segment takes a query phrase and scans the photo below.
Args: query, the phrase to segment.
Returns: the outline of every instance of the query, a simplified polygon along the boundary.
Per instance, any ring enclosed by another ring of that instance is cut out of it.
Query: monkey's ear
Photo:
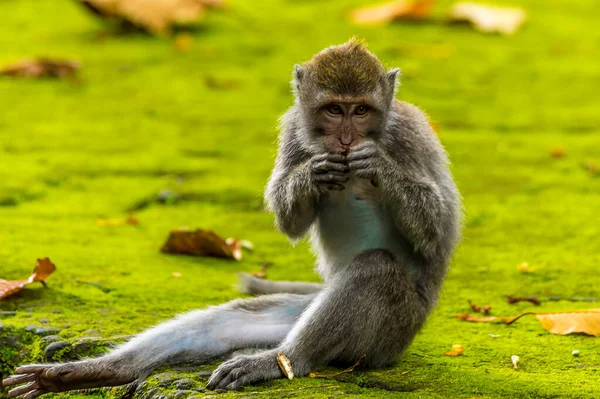
[[[294,67],[294,79],[296,84],[300,84],[301,83],[304,76],[304,69],[298,64],[297,63]]]
[[[400,75],[400,69],[398,68],[394,68],[389,71],[387,76],[390,88],[391,88],[395,91],[399,83],[398,78],[399,73]]]

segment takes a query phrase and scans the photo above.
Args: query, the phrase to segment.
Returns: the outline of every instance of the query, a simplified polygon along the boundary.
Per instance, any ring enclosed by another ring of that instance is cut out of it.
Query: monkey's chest
[[[316,226],[319,246],[321,254],[328,263],[338,263],[347,264],[357,255],[361,252],[368,249],[387,249],[395,254],[399,251],[399,245],[398,234],[392,220],[378,203],[372,200],[357,198],[356,186],[348,185],[344,191],[330,194],[320,205]]]

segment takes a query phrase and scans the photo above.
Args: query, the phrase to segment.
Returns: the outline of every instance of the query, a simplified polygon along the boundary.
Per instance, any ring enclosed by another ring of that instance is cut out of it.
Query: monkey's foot
[[[212,390],[217,389],[236,390],[245,385],[260,381],[264,381],[281,377],[282,375],[277,362],[277,351],[268,351],[259,354],[250,356],[244,355],[237,356],[221,364],[210,377],[206,387]]]
[[[26,383],[9,391],[9,397],[23,396],[24,399],[32,399],[49,392],[59,392],[107,386],[123,385],[134,381],[135,377],[124,375],[100,363],[92,363],[88,360],[74,363],[39,365],[29,365],[18,367],[14,374],[3,381],[3,386],[14,386]]]

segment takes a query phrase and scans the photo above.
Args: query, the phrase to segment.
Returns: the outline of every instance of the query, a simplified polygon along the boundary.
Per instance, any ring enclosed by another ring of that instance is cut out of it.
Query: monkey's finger
[[[36,382],[31,382],[27,384],[13,389],[8,393],[10,397],[16,397],[38,389],[39,388],[40,388],[38,383]]]
[[[317,173],[326,173],[330,171],[335,171],[345,173],[349,172],[349,166],[345,163],[336,163],[328,161],[324,161],[313,164],[312,169]]]
[[[221,364],[211,375],[208,382],[207,383],[206,388],[210,390],[213,390],[217,388],[220,381],[229,373],[230,367],[226,366],[228,362],[224,362],[226,363]]]
[[[346,155],[345,155],[338,153],[328,153],[326,159],[328,160],[327,161],[335,163],[345,163],[346,161]]]
[[[360,150],[355,152],[351,152],[348,156],[347,158],[348,160],[348,164],[358,160],[361,160],[375,157],[377,152],[375,148],[366,148],[368,149]]]
[[[32,399],[36,398],[45,393],[46,393],[46,391],[42,389],[37,389],[35,390],[30,392],[23,397],[23,399]]]
[[[34,374],[20,374],[18,375],[14,375],[10,376],[3,381],[3,385],[6,386],[21,384],[21,383],[34,381],[36,379],[36,375]]]
[[[33,364],[35,365],[28,365],[17,367],[15,370],[15,374],[32,374],[32,373],[36,374],[48,368],[48,365],[37,365]]]
[[[354,160],[349,163],[349,166],[351,170],[356,171],[360,170],[371,169],[373,168],[373,164],[372,160],[364,159],[360,159],[358,160]]]
[[[350,179],[349,175],[331,172],[330,173],[324,174],[320,174],[315,176],[315,180],[318,182],[322,182],[325,183],[329,182],[336,183],[345,183],[349,181]]]

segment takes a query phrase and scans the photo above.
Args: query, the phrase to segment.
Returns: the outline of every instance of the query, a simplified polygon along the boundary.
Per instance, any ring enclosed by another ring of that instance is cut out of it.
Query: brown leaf
[[[57,60],[42,58],[34,60],[24,60],[18,63],[6,66],[0,70],[0,75],[31,78],[43,78],[47,77],[54,78],[67,78],[74,77],[77,71],[80,69],[81,65],[78,61],[66,60]]]
[[[163,34],[169,32],[173,26],[191,25],[202,19],[207,8],[224,8],[225,4],[224,0],[80,0],[85,6],[96,14],[102,17],[124,21],[154,34]]]
[[[19,280],[15,281],[9,280],[4,280],[0,279],[0,300],[18,292],[25,287],[25,286],[38,281],[44,284],[47,277],[55,271],[56,266],[47,258],[37,260],[33,273],[27,280]]]
[[[429,18],[436,0],[399,0],[391,2],[356,9],[351,12],[349,16],[350,21],[356,24],[362,25],[377,24],[384,24],[398,19],[415,20],[423,20]]]
[[[555,147],[551,149],[550,154],[552,157],[557,158],[563,158],[566,154],[565,150],[563,148],[559,147]]]
[[[541,313],[536,314],[537,318],[546,330],[554,334],[565,335],[573,333],[582,333],[598,337],[600,336],[600,309],[584,310],[563,312]]]
[[[534,297],[518,297],[508,296],[506,301],[510,304],[512,304],[520,302],[529,302],[537,306],[541,305],[541,301],[538,299]]]
[[[242,247],[245,241],[236,239],[229,239],[225,240],[213,232],[200,229],[193,231],[186,228],[181,228],[171,232],[166,242],[161,248],[161,252],[165,253],[210,256],[220,258],[228,258],[238,260],[242,259]]]
[[[471,23],[477,30],[487,33],[498,33],[506,35],[510,35],[516,32],[523,24],[527,20],[527,15],[526,11],[520,8],[494,6],[474,3],[470,2],[458,2],[452,6],[449,17],[450,21],[466,21]]]
[[[443,353],[445,354],[443,355],[450,356],[457,356],[462,355],[462,354],[464,351],[464,346],[460,344],[454,344],[452,347],[451,351]]]
[[[491,310],[491,306],[486,304],[482,307],[471,302],[473,301],[469,300],[468,301],[473,311],[486,315],[488,315],[489,314]]]
[[[278,352],[277,357],[277,362],[279,367],[285,376],[290,380],[294,378],[294,372],[292,367],[291,362],[282,352]]]

